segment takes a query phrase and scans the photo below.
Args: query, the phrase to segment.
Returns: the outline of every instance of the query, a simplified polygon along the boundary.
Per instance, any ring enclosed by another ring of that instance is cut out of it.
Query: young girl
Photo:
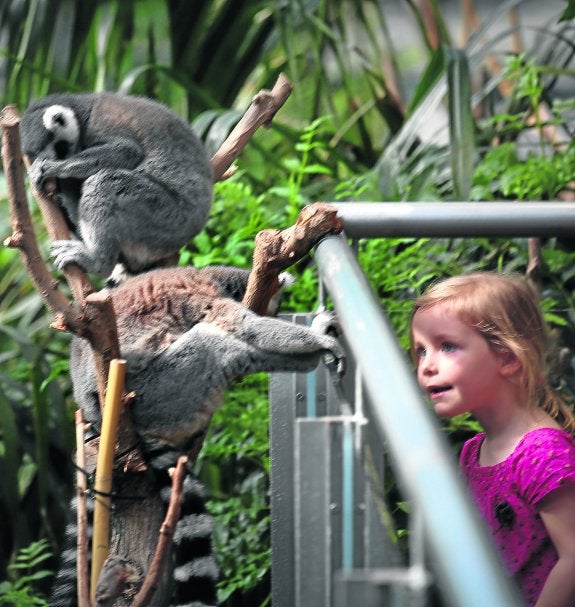
[[[476,273],[451,278],[437,284],[416,300],[412,320],[412,352],[417,365],[418,382],[433,402],[437,414],[450,417],[469,411],[480,423],[483,431],[465,443],[460,458],[460,464],[474,500],[489,528],[505,565],[518,583],[527,605],[539,607],[575,607],[575,444],[573,438],[575,419],[572,412],[550,388],[546,378],[547,332],[536,294],[523,277]]]

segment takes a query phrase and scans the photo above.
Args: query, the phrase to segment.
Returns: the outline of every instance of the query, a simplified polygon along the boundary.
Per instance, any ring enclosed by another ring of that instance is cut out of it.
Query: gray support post
[[[275,373],[270,376],[270,408],[271,505],[272,585],[272,603],[274,607],[295,607],[295,586],[294,497],[294,437],[296,402],[295,374]]]
[[[296,597],[295,607],[331,607],[331,587],[334,562],[337,558],[338,547],[335,538],[333,517],[341,517],[341,504],[334,500],[332,494],[333,488],[332,477],[334,458],[338,459],[338,454],[331,436],[332,425],[321,420],[298,419],[296,423],[295,478],[296,493],[295,510],[295,527]]]

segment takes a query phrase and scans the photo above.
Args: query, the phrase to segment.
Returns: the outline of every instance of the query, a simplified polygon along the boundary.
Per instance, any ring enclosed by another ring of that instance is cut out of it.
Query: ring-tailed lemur
[[[56,178],[58,185],[56,197],[64,211],[71,230],[81,240],[61,240],[51,244],[56,266],[61,270],[66,264],[77,263],[88,272],[107,276],[120,261],[129,273],[137,273],[166,263],[160,263],[174,254],[204,227],[210,210],[212,195],[212,171],[203,146],[188,124],[166,107],[149,99],[112,93],[87,93],[83,94],[54,94],[32,103],[23,114],[20,126],[23,152],[30,159],[29,178],[40,189],[48,178]]]
[[[339,372],[343,372],[344,354],[339,342],[324,332],[330,328],[321,315],[309,328],[275,318],[258,316],[240,304],[246,288],[248,272],[237,268],[209,267],[204,269],[188,268],[159,269],[131,278],[109,292],[116,314],[121,355],[127,362],[126,389],[135,392],[131,415],[147,461],[154,468],[164,470],[173,465],[180,453],[187,451],[196,437],[205,432],[216,408],[221,404],[225,390],[233,380],[251,373],[263,371],[305,372],[314,369],[322,356],[335,364]],[[85,418],[98,428],[100,417],[96,380],[90,347],[84,339],[75,337],[72,343],[71,372],[75,398],[83,410]],[[193,571],[193,567],[180,567],[179,572]]]

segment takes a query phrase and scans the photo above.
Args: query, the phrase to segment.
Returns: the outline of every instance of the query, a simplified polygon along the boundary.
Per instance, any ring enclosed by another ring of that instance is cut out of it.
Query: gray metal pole
[[[437,559],[440,581],[447,598],[454,607],[519,607],[521,603],[504,572],[486,531],[466,492],[456,468],[454,458],[441,434],[438,423],[425,403],[405,354],[400,348],[394,331],[383,312],[344,238],[328,237],[317,246],[316,258],[324,283],[330,294],[350,347],[361,369],[366,389],[373,404],[374,420],[382,441],[387,440],[404,492],[422,515],[430,546]]]
[[[449,202],[439,203],[431,202],[369,203],[350,202],[346,203],[332,203],[338,210],[339,215],[344,219],[345,231],[348,236],[354,238],[358,237],[367,238],[397,236],[445,237],[489,236],[494,237],[523,236],[561,236],[572,237],[575,233],[575,203],[553,202]]]

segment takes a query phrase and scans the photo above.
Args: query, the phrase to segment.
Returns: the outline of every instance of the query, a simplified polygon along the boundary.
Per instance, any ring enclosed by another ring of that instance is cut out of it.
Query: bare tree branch
[[[33,283],[55,317],[54,327],[60,330],[68,330],[81,335],[85,330],[85,323],[80,308],[69,301],[59,288],[43,261],[32,225],[24,183],[24,176],[20,149],[19,116],[15,106],[6,106],[0,116],[0,125],[2,129],[2,155],[10,205],[10,212],[13,234],[3,243],[7,246],[19,249]]]
[[[7,244],[20,249],[32,280],[54,316],[54,327],[87,338],[92,345],[97,373],[100,402],[104,403],[109,361],[120,356],[115,317],[110,299],[100,293],[93,293],[92,286],[82,268],[72,264],[66,266],[64,273],[76,303],[68,300],[61,291],[42,260],[32,226],[26,196],[18,127],[20,120],[15,107],[11,106],[2,111],[0,122],[3,132],[3,150],[5,170],[9,193],[13,233]],[[260,125],[269,126],[273,117],[290,95],[292,86],[282,73],[271,91],[260,91],[240,121],[211,161],[215,181],[229,176],[228,168]],[[161,526],[153,560],[143,585],[133,604],[140,607],[150,603],[161,581],[172,543],[173,534],[179,515],[186,458],[180,458],[173,480],[172,498],[164,522]],[[121,595],[125,601],[125,587],[135,575],[141,555],[128,561],[111,554],[102,571],[96,605],[112,605]],[[136,437],[129,413],[132,395],[124,395],[123,415],[120,424],[116,468],[131,472],[145,470],[145,465],[137,447]],[[294,253],[284,261],[268,264],[265,272],[258,271],[258,275],[269,279],[270,275],[293,263],[314,245],[313,212],[310,217],[290,230],[278,233],[284,249],[293,245]],[[69,239],[70,235],[60,208],[54,196],[57,190],[57,181],[48,179],[41,190],[31,187],[38,201],[49,236],[53,240]],[[87,607],[85,576],[85,550],[86,514],[81,502],[82,483],[78,484],[79,510],[78,567],[80,604]],[[85,446],[81,440],[78,447],[79,458],[87,468],[91,465],[84,460],[84,448],[89,453],[87,459],[93,459],[99,447],[96,440]],[[196,459],[203,441],[200,436],[188,454],[192,461]],[[251,280],[251,290],[263,292],[254,281],[255,276]],[[266,300],[266,294],[258,298],[252,295],[253,302]],[[149,542],[142,549],[142,555],[148,550]]]
[[[47,230],[49,236],[52,241],[57,240],[66,240],[70,239],[70,233],[59,206],[54,199],[54,195],[57,190],[56,180],[51,178],[46,183],[44,189],[38,189],[32,182],[30,186],[33,194],[39,205]],[[93,287],[86,274],[77,264],[67,264],[63,272],[69,285],[75,301],[82,306],[86,297],[93,292]],[[24,156],[24,164],[28,168],[30,163],[28,159]]]
[[[84,444],[84,422],[82,410],[78,409],[75,414],[76,434],[76,463],[77,469],[76,480],[77,537],[77,585],[78,607],[90,607],[88,560],[88,522],[86,502],[87,483],[86,474],[86,466]]]
[[[132,603],[132,607],[147,607],[153,597],[169,556],[176,526],[180,516],[182,494],[188,458],[184,456],[179,456],[172,478],[172,483],[170,501],[167,512],[159,533],[159,537],[155,552],[143,585]]]
[[[93,288],[84,271],[76,265],[67,265],[64,273],[74,297],[76,303],[70,301],[61,291],[43,261],[32,225],[25,188],[19,130],[20,118],[16,106],[6,106],[0,116],[0,125],[2,129],[2,148],[4,169],[7,183],[13,234],[5,244],[19,249],[21,253],[32,281],[54,316],[52,327],[58,330],[70,332],[90,340],[94,357],[100,402],[103,406],[109,364],[111,360],[120,356],[115,316],[110,298],[104,294],[92,292]],[[51,239],[69,239],[69,232],[61,211],[51,195],[33,188]],[[133,449],[136,444],[135,433],[128,414],[123,411],[122,420],[124,426],[118,451]],[[131,460],[138,469],[143,466],[143,457],[137,451]],[[55,183],[48,183],[47,190],[54,191]]]
[[[265,315],[271,298],[279,289],[279,274],[306,255],[320,239],[328,235],[341,232],[343,228],[343,222],[337,215],[337,209],[329,204],[317,202],[304,207],[298,217],[295,225],[281,231],[275,230],[263,230],[256,235],[253,263],[243,303],[247,307],[260,315]]]
[[[291,94],[292,86],[286,76],[282,72],[271,91],[262,90],[256,94],[246,112],[211,160],[212,169],[214,182],[225,179],[235,171],[228,169],[239,155],[255,131],[261,126],[269,127],[274,116]]]

